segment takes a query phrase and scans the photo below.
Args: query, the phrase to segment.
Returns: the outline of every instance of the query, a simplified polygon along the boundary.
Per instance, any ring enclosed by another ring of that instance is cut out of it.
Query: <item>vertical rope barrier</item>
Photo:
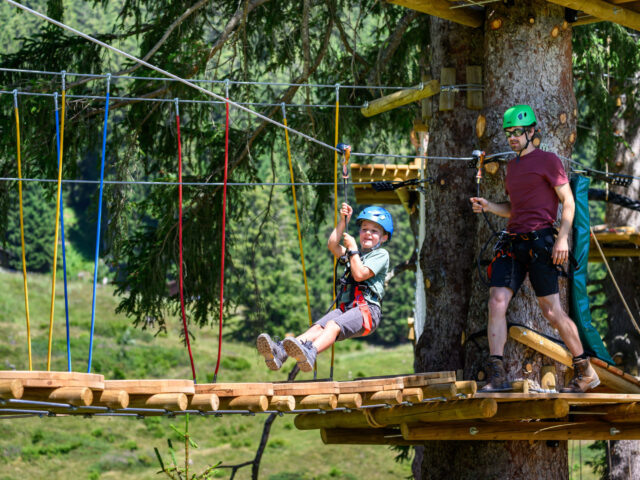
[[[310,298],[307,278],[303,247],[300,223],[297,202],[295,182],[292,164],[292,160],[288,130],[284,129],[290,175],[292,186],[292,193],[299,245],[301,262],[306,298],[309,322],[310,327],[313,323],[310,302]],[[283,123],[286,127],[287,123],[285,104],[282,103]]]
[[[67,356],[67,368],[70,373],[72,369],[70,339],[70,324],[69,319],[68,296],[67,270],[66,257],[64,218],[63,199],[61,197],[59,206],[60,210],[60,221],[63,263],[64,287],[65,312],[66,326]],[[62,158],[62,152],[60,144],[60,132],[58,98],[58,93],[54,92],[54,99],[55,124],[56,130],[56,149],[58,157]]]
[[[219,337],[217,361],[213,381],[215,383],[217,379],[221,358],[222,340],[223,315],[224,285],[225,241],[226,233],[226,199],[227,193],[228,171],[229,143],[229,81],[226,79],[225,86],[225,161],[223,187],[222,218],[222,229],[220,279],[219,320]]]
[[[32,371],[32,354],[31,343],[30,320],[28,296],[28,290],[24,233],[23,197],[22,188],[22,180],[18,180],[19,206],[19,216],[21,240],[21,254],[22,262],[23,284],[26,318],[27,338],[28,360],[29,371]],[[21,164],[21,150],[20,127],[18,101],[18,95],[17,90],[14,90],[14,111],[16,123],[17,159],[17,166],[18,178],[22,179]]]
[[[50,315],[47,360],[47,371],[51,370],[51,358],[55,300],[57,260],[57,254],[59,233],[60,215],[60,211],[62,176],[62,157],[64,137],[65,106],[66,100],[65,71],[62,71],[62,95],[61,102],[62,106],[61,119],[61,132],[58,153],[58,170],[55,225],[52,273],[52,289],[50,307]]]
[[[96,294],[99,256],[99,251],[101,232],[102,203],[103,197],[104,174],[106,151],[106,147],[108,120],[110,93],[110,86],[111,74],[107,74],[107,78],[104,120],[103,130],[102,148],[99,193],[99,200],[97,224],[96,244],[95,249],[93,284],[92,303],[90,340],[88,360],[88,366],[87,373],[91,373],[92,359],[93,344],[95,325],[95,314]]]
[[[182,172],[182,160],[181,137],[180,125],[179,100],[177,97],[175,102],[178,151],[178,180],[179,184],[178,189],[179,225],[179,288],[181,311],[185,337],[192,373],[193,382],[196,383],[196,372],[190,342],[185,310],[183,287],[183,197]]]
[[[334,228],[337,228],[338,216],[338,152],[336,149],[334,152]],[[340,84],[336,84],[335,120],[334,148],[338,143],[339,137],[339,102]],[[335,290],[336,278],[336,268],[337,258],[334,257],[334,261],[332,295],[332,299],[335,300],[336,296]],[[333,379],[333,369],[335,357],[335,342],[331,347],[330,378]]]

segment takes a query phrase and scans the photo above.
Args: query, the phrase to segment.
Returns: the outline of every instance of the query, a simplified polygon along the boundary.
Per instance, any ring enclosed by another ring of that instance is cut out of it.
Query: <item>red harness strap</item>
[[[488,278],[490,281],[492,274],[492,267],[494,262],[499,258],[503,256],[512,257],[513,259],[514,255],[509,251],[500,250],[494,257],[490,263],[487,267],[487,272]]]
[[[363,336],[370,334],[373,327],[372,316],[368,305],[358,285],[356,285],[354,289],[354,302],[350,305],[354,306],[357,305],[362,315],[363,319],[363,325],[364,331]],[[346,309],[346,304],[341,302],[340,309],[344,312]]]

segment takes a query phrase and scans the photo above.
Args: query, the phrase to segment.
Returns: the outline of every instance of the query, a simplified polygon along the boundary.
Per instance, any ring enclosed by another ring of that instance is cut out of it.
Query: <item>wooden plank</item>
[[[384,390],[400,390],[404,387],[404,383],[401,377],[394,377],[392,378],[378,378],[362,379],[358,380],[337,382],[337,386],[339,390],[339,393],[355,393],[376,392]]]
[[[522,393],[479,392],[473,398],[492,398],[499,402],[505,402],[526,400],[563,399],[567,401],[569,405],[606,404],[627,403],[640,401],[640,395],[636,394],[614,393],[530,393],[526,394]]]
[[[202,394],[216,394],[219,398],[248,395],[258,395],[273,396],[274,394],[273,384],[269,383],[215,383],[211,384],[196,384],[194,390],[195,393]]]
[[[149,395],[165,393],[174,393],[195,394],[193,380],[177,379],[138,379],[136,380],[109,380],[105,381],[105,388],[111,390],[123,390],[127,392],[131,395]]]
[[[467,90],[466,95],[466,105],[468,109],[475,110],[481,110],[483,107],[483,92],[481,88],[483,84],[482,73],[482,66],[470,66],[466,66],[466,72],[467,84],[478,84],[478,90]]]
[[[557,343],[542,336],[524,327],[512,326],[509,330],[509,334],[512,338],[549,357],[561,363],[570,367],[572,366],[572,355],[565,349]],[[640,393],[640,385],[625,378],[621,371],[617,372],[608,368],[606,363],[594,358],[591,363],[596,372],[600,378],[601,383],[619,392],[632,393]]]
[[[294,396],[274,396],[269,399],[269,410],[275,410],[285,412],[289,412],[295,410],[296,406],[296,401]]]
[[[484,13],[466,8],[451,9],[451,3],[446,0],[386,0],[390,3],[402,6],[414,10],[461,24],[467,26],[475,28],[481,27],[484,22]]]
[[[315,394],[313,395],[309,395],[299,398],[295,398],[299,409],[313,409],[332,410],[337,407],[337,395],[333,394]]]
[[[601,0],[549,0],[549,2],[555,4],[570,8],[578,11],[582,11],[597,18],[608,21],[636,30],[640,30],[640,14],[629,9],[616,5],[611,4]]]
[[[115,409],[123,409],[128,407],[130,399],[129,398],[129,394],[123,390],[105,390],[94,392],[94,400],[92,404],[94,406],[103,406]]]
[[[337,395],[337,406],[346,408],[355,409],[362,407],[362,395],[358,393],[353,393],[345,394],[341,394]]]
[[[133,409],[137,408],[162,409],[173,411],[183,411],[187,409],[188,403],[187,395],[183,393],[159,393],[155,394],[147,395],[130,394],[129,401],[129,408]]]
[[[499,404],[496,415],[490,418],[490,421],[509,421],[525,419],[537,419],[560,418],[565,417],[569,412],[569,403],[564,399],[555,399],[551,400],[534,400],[511,402],[504,402]]]
[[[455,103],[455,93],[451,91],[441,91],[439,98],[439,111],[449,111],[454,109]],[[455,68],[450,68],[446,67],[441,69],[441,82],[442,86],[455,85],[456,83],[456,73]]]
[[[278,382],[272,384],[273,395],[291,395],[298,396],[317,395],[347,393],[339,391],[338,382],[331,381],[321,382],[311,382]]]
[[[0,371],[0,380],[10,380],[17,379],[21,380],[24,387],[47,388],[72,387],[87,387],[93,390],[100,390],[104,389],[104,376],[97,374],[91,374],[75,372],[56,372],[34,371],[23,371],[12,370],[8,371]]]
[[[88,406],[92,404],[93,400],[93,393],[90,388],[82,386],[66,386],[68,387],[50,388],[37,388],[29,387],[24,390],[23,399],[59,403],[66,403],[75,406]]]
[[[443,440],[526,440],[530,441],[557,440],[623,440],[640,439],[640,424],[610,424],[603,422],[575,423],[571,422],[550,422],[499,422],[493,423],[471,422],[450,423],[445,425],[438,423],[424,424],[419,426],[401,425],[401,430],[405,439],[414,441]]]
[[[361,108],[361,113],[366,117],[371,117],[376,115],[437,94],[440,90],[440,86],[438,80],[432,80],[423,84],[421,88],[416,88],[401,90],[369,102],[366,107]]]
[[[0,398],[5,399],[21,399],[24,392],[24,387],[21,379],[8,379],[6,380],[0,380]]]
[[[243,396],[231,397],[219,397],[219,410],[248,410],[254,412],[262,412],[266,411],[269,405],[268,397],[264,395],[241,395]]]
[[[430,399],[439,398],[443,397],[447,399],[456,397],[457,393],[456,383],[452,383],[438,384],[422,387],[423,393],[423,399]]]
[[[420,441],[408,441],[403,438],[400,429],[372,429],[368,428],[356,429],[323,429],[320,430],[322,440],[324,444],[341,444],[364,445],[419,445],[424,443]]]
[[[606,258],[615,257],[640,257],[640,249],[636,248],[602,248],[603,253]],[[588,261],[594,262],[598,262],[602,261],[602,257],[597,250],[590,250]]]
[[[215,394],[196,394],[188,396],[188,409],[192,410],[193,409],[205,412],[212,411],[217,411],[219,408],[220,401],[218,396]]]
[[[392,405],[397,405],[403,401],[402,390],[381,390],[383,391],[372,392],[368,392],[363,394],[363,405],[377,405],[381,404]]]

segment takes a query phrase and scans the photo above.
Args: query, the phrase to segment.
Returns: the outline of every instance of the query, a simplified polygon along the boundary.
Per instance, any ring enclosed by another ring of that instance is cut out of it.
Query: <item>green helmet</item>
[[[507,110],[504,114],[503,123],[503,130],[512,127],[523,127],[534,126],[538,123],[533,109],[527,105],[515,105]]]

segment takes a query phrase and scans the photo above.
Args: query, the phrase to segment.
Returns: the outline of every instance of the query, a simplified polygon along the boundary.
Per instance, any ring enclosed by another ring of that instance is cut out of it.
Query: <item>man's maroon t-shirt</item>
[[[569,182],[561,161],[555,154],[536,149],[534,151],[521,157],[510,160],[507,166],[505,188],[511,203],[511,213],[507,227],[508,231],[516,233],[525,233],[550,227],[556,221],[559,200],[554,188]]]

